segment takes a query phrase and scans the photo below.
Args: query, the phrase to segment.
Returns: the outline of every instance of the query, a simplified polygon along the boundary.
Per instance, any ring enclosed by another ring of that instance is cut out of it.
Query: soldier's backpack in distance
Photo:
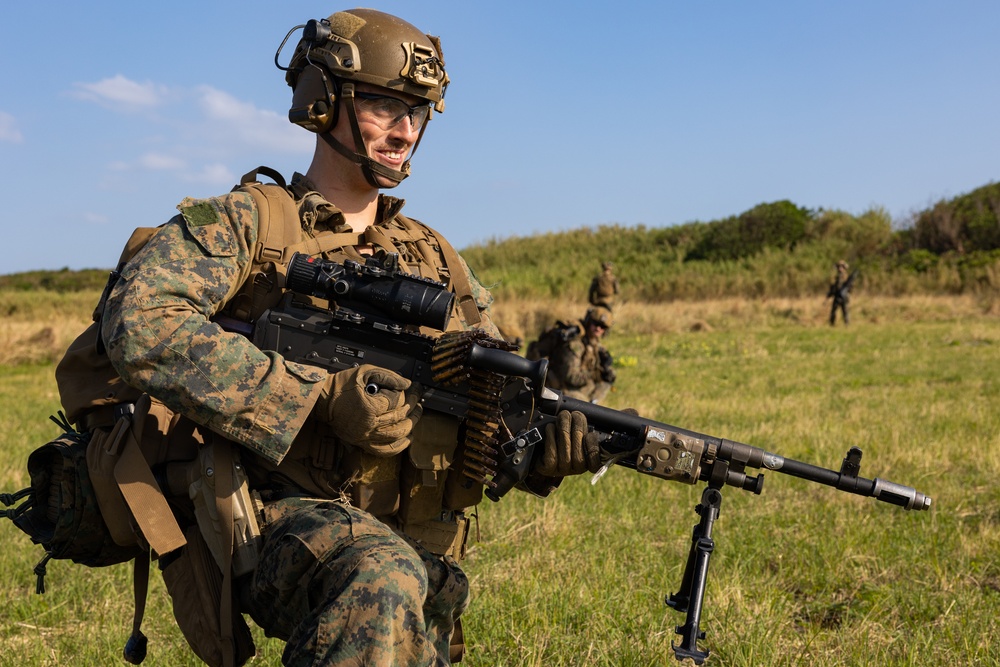
[[[559,347],[579,336],[581,332],[580,326],[576,324],[568,324],[558,320],[556,324],[542,332],[537,340],[530,343],[526,351],[526,358],[531,361],[549,357]]]

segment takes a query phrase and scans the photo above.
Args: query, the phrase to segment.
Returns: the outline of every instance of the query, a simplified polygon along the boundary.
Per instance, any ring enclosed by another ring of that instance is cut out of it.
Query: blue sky
[[[374,5],[441,37],[451,82],[445,113],[433,119],[413,163],[413,175],[394,192],[407,199],[406,212],[440,230],[459,248],[496,238],[606,224],[657,227],[735,215],[761,202],[789,199],[800,206],[842,209],[854,213],[882,206],[898,221],[931,203],[1000,180],[1000,39],[1000,4],[994,0],[904,1],[703,0],[628,2],[431,0],[423,2],[386,1]],[[272,58],[289,28],[351,6],[312,2],[57,2],[5,2],[0,32],[0,177],[6,250],[0,257],[0,274],[37,269],[111,267],[133,227],[158,225],[172,216],[180,199],[223,194],[246,172],[263,163],[290,175],[309,166],[314,137],[285,120],[290,93]]]

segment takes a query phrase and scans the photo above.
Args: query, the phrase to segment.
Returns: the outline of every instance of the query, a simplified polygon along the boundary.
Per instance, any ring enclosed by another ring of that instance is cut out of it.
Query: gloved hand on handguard
[[[597,471],[602,466],[599,442],[600,434],[596,431],[588,431],[586,416],[582,413],[563,410],[557,414],[555,423],[547,425],[542,443],[543,449],[542,454],[535,467],[535,473],[549,477],[559,477]]]
[[[314,413],[319,419],[332,425],[335,433],[345,442],[375,455],[390,456],[403,451],[410,443],[410,433],[422,414],[419,392],[413,389],[409,380],[389,370],[367,364],[331,374],[314,409]]]

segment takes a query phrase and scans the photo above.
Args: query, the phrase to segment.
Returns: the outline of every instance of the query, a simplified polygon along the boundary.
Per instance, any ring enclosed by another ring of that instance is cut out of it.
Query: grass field
[[[762,496],[726,487],[715,539],[702,622],[710,666],[885,666],[1000,665],[1000,322],[995,305],[964,299],[916,297],[855,301],[852,326],[829,328],[823,301],[672,303],[653,308],[626,303],[607,345],[620,361],[611,407],[633,407],[653,419],[759,446],[782,455],[836,470],[851,444],[865,451],[861,474],[916,487],[934,498],[930,512],[912,512],[772,472],[767,473]],[[673,484],[616,467],[594,486],[587,477],[571,478],[545,501],[516,493],[479,509],[479,533],[465,564],[476,596],[465,618],[469,667],[654,666],[675,664],[670,647],[683,616],[664,606],[663,597],[679,587],[702,487]],[[131,574],[127,565],[92,571],[66,562],[49,563],[46,594],[35,596],[32,569],[42,552],[7,521],[0,521],[0,572],[5,604],[0,609],[0,666],[116,665],[131,622]],[[0,347],[13,362],[0,366],[0,491],[16,491],[28,482],[23,462],[30,451],[58,433],[47,417],[59,407],[49,358],[26,364],[16,348],[48,326],[56,348],[63,344],[61,331],[35,312],[0,329]],[[161,580],[154,577],[145,627],[151,643],[146,665],[198,665],[175,626]],[[530,335],[548,319],[583,313],[580,304],[510,303],[496,315],[505,325]],[[282,646],[255,631],[260,655],[250,664],[278,665]],[[73,311],[81,324],[89,311],[83,306]]]

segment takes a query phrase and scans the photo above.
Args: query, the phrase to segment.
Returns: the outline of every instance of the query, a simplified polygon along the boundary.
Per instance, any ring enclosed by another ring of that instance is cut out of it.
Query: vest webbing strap
[[[186,544],[186,539],[178,524],[176,519],[140,448],[136,433],[141,436],[145,419],[144,415],[127,430],[121,455],[114,468],[114,477],[124,498],[149,546],[159,555],[163,555]],[[143,414],[142,402],[151,400],[144,394],[136,405],[136,413]]]
[[[254,250],[253,265],[249,276],[235,297],[231,299],[233,316],[244,321],[250,319],[253,304],[266,297],[273,287],[262,267],[270,262],[282,267],[287,261],[284,252],[287,246],[298,240],[300,225],[288,226],[286,220],[299,220],[298,213],[294,199],[284,187],[284,182],[280,175],[263,166],[243,177],[240,188],[252,197],[258,214],[258,238]],[[265,184],[247,181],[255,176],[258,170],[276,180],[278,184]]]
[[[362,243],[365,237],[363,233],[348,232],[344,233],[321,232],[314,236],[306,239],[300,243],[289,246],[286,253],[285,262],[289,261],[293,252],[300,252],[311,255],[321,255],[342,247],[353,247]]]
[[[395,247],[394,240],[396,240],[395,235],[380,227],[372,226],[365,230],[365,240],[370,243],[388,252],[395,252]]]
[[[457,251],[433,229],[425,225],[426,229],[437,242],[441,252],[449,269],[453,288],[467,324],[476,325],[482,321],[478,306],[472,294],[471,284],[469,280]]]

